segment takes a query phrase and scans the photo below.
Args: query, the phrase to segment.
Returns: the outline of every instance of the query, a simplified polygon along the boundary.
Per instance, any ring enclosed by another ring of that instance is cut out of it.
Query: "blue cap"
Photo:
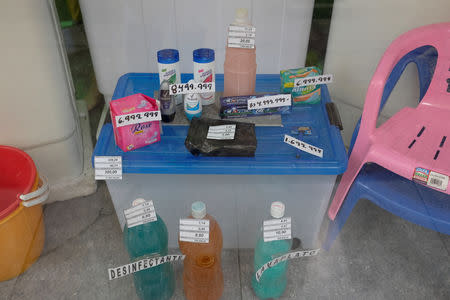
[[[159,63],[168,64],[175,63],[179,61],[179,54],[178,50],[174,49],[162,49],[164,50],[159,50],[157,53],[157,58]]]
[[[213,62],[215,58],[215,54],[213,49],[205,48],[201,48],[193,51],[193,58],[194,62],[201,63],[206,63]]]

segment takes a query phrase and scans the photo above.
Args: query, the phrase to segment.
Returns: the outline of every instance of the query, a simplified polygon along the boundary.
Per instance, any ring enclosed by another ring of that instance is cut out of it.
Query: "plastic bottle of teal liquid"
[[[254,271],[252,274],[252,286],[255,293],[260,299],[279,298],[284,292],[287,285],[287,269],[288,265],[287,261],[282,262],[268,269],[263,272],[259,282],[256,279],[255,274],[263,265],[277,257],[287,253],[291,247],[292,240],[279,240],[267,242],[264,242],[263,233],[262,229],[255,248],[254,259]],[[271,206],[271,218],[282,218],[284,215],[285,207],[282,202],[273,202]]]
[[[146,258],[151,258],[160,256],[164,256],[168,254],[168,232],[165,224],[158,214],[156,221],[130,228],[125,225],[124,230],[124,242],[128,252],[131,262],[140,260]],[[171,263],[163,263],[161,265],[134,273],[134,281],[137,294],[141,300],[164,300],[172,298],[175,288],[175,280],[173,268]],[[141,199],[136,199],[132,205],[137,205]]]

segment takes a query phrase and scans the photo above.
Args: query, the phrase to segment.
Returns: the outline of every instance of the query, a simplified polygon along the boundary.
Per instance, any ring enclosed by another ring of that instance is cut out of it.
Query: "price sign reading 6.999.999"
[[[161,120],[161,116],[160,111],[148,111],[146,112],[141,112],[122,115],[116,116],[116,127],[120,127],[133,124],[157,121]]]

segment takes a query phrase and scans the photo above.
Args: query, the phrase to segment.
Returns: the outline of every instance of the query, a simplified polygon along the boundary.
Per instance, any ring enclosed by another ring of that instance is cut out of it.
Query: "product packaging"
[[[170,84],[177,84],[181,82],[181,78],[179,66],[179,51],[175,49],[164,49],[157,52],[158,69],[160,84],[166,79]],[[175,95],[176,104],[182,104],[182,95]]]
[[[311,77],[321,75],[321,70],[316,67],[304,67],[306,68],[301,68],[284,70],[280,71],[281,83],[281,93],[291,93],[292,97],[293,105],[306,104],[312,104],[320,102],[321,98],[320,85],[314,85],[299,87],[294,87],[294,83],[296,79],[301,78]]]
[[[200,48],[193,51],[194,71],[194,80],[196,83],[200,83],[215,82],[215,54],[213,49],[204,48]],[[213,104],[215,100],[215,95],[214,91],[209,93],[203,93],[199,94],[203,106]]]
[[[156,100],[143,94],[135,94],[130,96],[111,101],[110,106],[111,119],[113,125],[115,141],[118,146],[125,152],[140,148],[156,142],[160,141],[160,113]],[[145,122],[149,117],[153,117],[159,120]],[[143,122],[138,121],[143,119]]]
[[[275,114],[277,113],[282,114],[287,114],[291,112],[291,106],[269,107],[270,108],[254,109],[248,110],[248,100],[273,95],[271,94],[267,94],[263,95],[238,96],[224,97],[220,97],[220,118],[236,118],[256,116]]]
[[[244,156],[249,157],[255,155],[257,143],[254,124],[205,118],[201,119],[195,117],[191,122],[185,144],[186,148],[194,155],[217,156]]]

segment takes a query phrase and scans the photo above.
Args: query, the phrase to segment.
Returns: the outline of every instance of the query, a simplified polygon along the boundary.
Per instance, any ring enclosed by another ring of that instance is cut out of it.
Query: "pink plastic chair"
[[[450,23],[441,23],[421,27],[410,31],[400,36],[389,46],[381,60],[370,83],[364,105],[359,133],[349,159],[348,168],[341,180],[328,212],[329,218],[334,220],[354,180],[365,163],[373,162],[407,179],[412,180],[417,167],[441,174],[440,178],[428,179],[428,186],[450,195],[450,184],[448,180],[450,173]],[[422,46],[432,46],[437,50],[438,56],[433,77],[426,93],[416,108],[405,107],[377,128],[376,123],[379,113],[384,88],[392,70],[403,57],[412,51]]]

